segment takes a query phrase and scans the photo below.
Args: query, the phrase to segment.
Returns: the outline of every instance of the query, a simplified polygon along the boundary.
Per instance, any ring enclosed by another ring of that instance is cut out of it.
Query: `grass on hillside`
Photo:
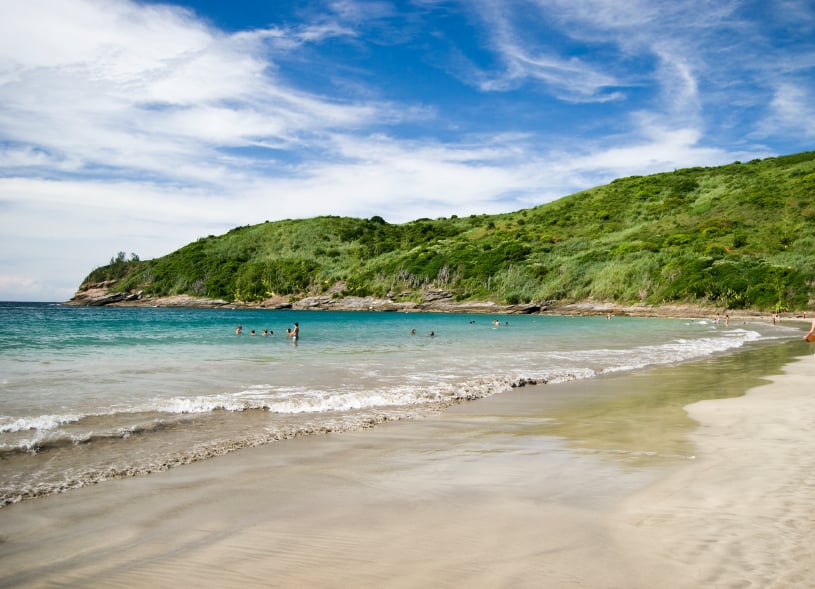
[[[417,220],[402,224],[389,224],[381,218],[361,219],[331,216],[263,223],[234,229],[224,235],[205,237],[161,258],[145,260],[117,258],[90,273],[83,283],[117,280],[115,291],[139,291],[156,296],[182,294],[251,302],[280,294],[295,299],[309,294],[368,295],[408,299],[418,297],[423,288],[449,290],[457,300],[491,300],[504,303],[593,300],[632,303],[692,302],[723,307],[782,311],[811,308],[815,278],[815,151],[794,155],[710,168],[692,168],[649,176],[625,178],[530,209],[504,214]]]

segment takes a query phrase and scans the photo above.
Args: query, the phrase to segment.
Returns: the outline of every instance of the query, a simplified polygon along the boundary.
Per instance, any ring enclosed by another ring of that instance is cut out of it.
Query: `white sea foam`
[[[591,354],[602,353],[619,356],[620,362],[611,364],[603,368],[602,372],[606,373],[633,370],[655,365],[661,365],[678,363],[708,356],[743,346],[746,343],[760,340],[762,336],[758,332],[740,329],[730,332],[726,332],[724,336],[716,337],[692,339],[680,338],[673,341],[653,346],[645,346],[636,348],[632,350],[610,350],[592,351]]]
[[[438,372],[433,383],[427,375],[406,374],[403,383],[369,388],[337,387],[333,389],[298,388],[293,386],[255,385],[233,393],[157,398],[128,406],[119,404],[104,410],[83,414],[57,414],[23,417],[0,416],[0,433],[55,430],[69,424],[80,422],[83,418],[109,415],[143,413],[200,414],[218,411],[238,412],[263,409],[282,414],[340,412],[382,407],[412,406],[451,402],[460,399],[480,398],[509,389],[516,380],[529,379],[553,384],[570,380],[592,378],[597,374],[633,370],[653,365],[671,364],[707,356],[728,350],[762,338],[760,332],[744,329],[737,329],[706,337],[694,339],[682,338],[656,345],[617,349],[610,348],[527,354],[529,364],[521,371],[506,375],[460,379],[460,367],[448,373]],[[367,374],[376,376],[370,369]]]
[[[509,389],[526,380],[539,380],[553,383],[594,376],[595,372],[590,369],[581,369],[574,371],[531,371],[526,375],[487,377],[456,381],[443,379],[439,383],[415,382],[372,388],[301,389],[294,387],[276,387],[272,385],[255,385],[248,389],[231,394],[174,398],[156,401],[153,405],[140,407],[140,411],[155,411],[180,414],[205,413],[221,410],[238,412],[255,409],[263,409],[284,414],[343,412],[374,408],[405,407],[447,403],[465,399],[481,398]]]
[[[24,417],[16,418],[5,416],[0,416],[0,432],[5,433],[11,433],[22,432],[32,430],[51,430],[67,424],[76,422],[80,420],[81,416],[73,414],[65,415],[44,415],[33,417]]]

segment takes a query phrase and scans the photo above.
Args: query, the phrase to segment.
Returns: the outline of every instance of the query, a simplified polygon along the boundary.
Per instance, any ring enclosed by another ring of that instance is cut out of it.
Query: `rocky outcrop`
[[[80,288],[72,299],[66,303],[70,305],[85,306],[102,306],[109,305],[126,301],[139,300],[141,293],[125,293],[111,292],[111,289],[117,282],[114,280],[104,282],[84,285]]]
[[[336,292],[296,299],[273,297],[258,302],[244,303],[184,295],[164,297],[153,297],[140,291],[129,293],[113,292],[116,280],[99,283],[83,285],[71,300],[63,304],[74,306],[140,306],[210,308],[217,307],[278,309],[407,312],[482,313],[523,314],[537,313],[547,309],[549,305],[535,304],[502,305],[489,301],[471,301],[457,302],[449,291],[437,289],[427,289],[418,294],[404,293],[385,298],[371,297],[341,296]],[[409,296],[419,300],[406,300]]]
[[[342,296],[336,291],[297,299],[285,297],[272,297],[258,302],[244,303],[184,295],[157,297],[146,295],[141,291],[128,293],[112,292],[115,280],[101,283],[83,285],[66,305],[81,306],[135,306],[213,308],[217,307],[310,310],[316,311],[323,310],[399,312],[505,314],[536,314],[677,317],[710,317],[727,313],[724,309],[688,304],[680,304],[656,306],[642,305],[623,305],[607,302],[585,301],[573,303],[563,303],[555,301],[504,305],[489,301],[455,301],[453,294],[442,289],[427,289],[418,293],[406,292],[383,298],[373,297]],[[751,317],[760,316],[761,312],[741,311],[737,314],[730,312],[731,316]]]
[[[157,297],[145,296],[142,291],[124,293],[111,291],[118,281],[112,280],[104,282],[82,285],[75,295],[68,301],[62,304],[70,306],[150,306],[173,307],[197,307],[201,308],[218,307],[229,305],[227,301],[182,295],[167,297]]]

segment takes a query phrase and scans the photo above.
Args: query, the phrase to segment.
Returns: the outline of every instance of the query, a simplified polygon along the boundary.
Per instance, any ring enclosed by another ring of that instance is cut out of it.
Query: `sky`
[[[418,219],[509,212],[535,206],[618,178],[815,150],[815,1],[809,0],[262,0],[158,2],[139,0],[0,0],[0,301],[66,301],[90,272],[123,252],[145,259],[163,256],[199,238],[266,221],[328,215],[383,218],[394,224]]]

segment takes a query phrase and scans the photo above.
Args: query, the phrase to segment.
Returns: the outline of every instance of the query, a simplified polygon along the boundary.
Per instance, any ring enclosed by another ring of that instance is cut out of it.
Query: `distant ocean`
[[[540,316],[202,309],[70,307],[43,303],[0,303],[0,505],[117,477],[142,474],[289,437],[369,427],[385,420],[415,417],[460,401],[502,393],[513,387],[537,381],[536,395],[564,381],[592,378],[600,374],[682,362],[800,337],[800,331],[763,323],[715,324],[711,320]],[[300,339],[294,344],[284,332],[298,321]]]

